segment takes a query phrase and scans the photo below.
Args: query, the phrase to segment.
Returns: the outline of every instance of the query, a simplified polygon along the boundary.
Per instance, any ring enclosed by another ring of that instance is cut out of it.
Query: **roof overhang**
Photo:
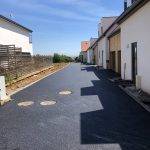
[[[118,28],[112,32],[112,33],[107,37],[110,38],[120,33],[122,31],[120,30],[122,29]]]
[[[150,1],[150,0],[138,0],[136,1],[125,11],[117,18],[116,22],[119,24],[123,23],[125,20],[126,20],[137,11],[147,3]]]
[[[136,1],[125,11],[115,20],[103,34],[99,37],[95,43],[99,42],[107,33],[115,24],[121,24],[122,23],[127,19],[138,10],[142,7],[148,2],[150,1],[150,0],[138,0]]]
[[[89,46],[89,49],[92,49],[96,47],[97,45],[97,39],[90,48]]]
[[[108,27],[108,29],[98,38],[97,42],[99,42],[107,33],[116,23],[117,19]]]
[[[27,28],[20,24],[4,16],[0,15],[0,19],[6,20],[5,21],[15,25],[27,31],[32,33],[33,31],[31,29]]]

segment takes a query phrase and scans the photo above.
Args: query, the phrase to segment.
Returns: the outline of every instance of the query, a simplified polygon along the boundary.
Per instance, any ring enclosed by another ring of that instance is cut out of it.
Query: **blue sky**
[[[97,28],[99,21],[102,16],[114,16],[118,15],[122,12],[123,8],[123,0],[23,0],[1,0],[0,9],[0,13],[5,16],[9,17],[9,14],[13,14],[12,19],[33,30],[33,37],[34,53],[45,54],[53,54],[54,52],[63,53],[71,56],[78,55],[80,50],[80,42],[83,40],[87,40],[93,37],[97,37]]]

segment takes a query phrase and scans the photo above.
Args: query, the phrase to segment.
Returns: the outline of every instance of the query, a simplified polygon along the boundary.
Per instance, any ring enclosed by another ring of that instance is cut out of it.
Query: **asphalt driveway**
[[[59,72],[50,76],[12,96],[14,100],[3,107],[0,108],[0,150],[150,150],[150,114],[147,112],[133,100],[129,97],[114,84],[107,80],[108,77],[113,76],[112,72],[104,70],[96,71],[93,66],[83,66],[79,64],[71,64],[70,66]],[[55,105],[49,106],[44,106],[40,105],[41,101],[53,100],[57,102]],[[17,104],[24,101],[31,101],[35,103],[27,107],[19,107]],[[68,90],[72,91],[72,95],[58,95],[61,90]]]

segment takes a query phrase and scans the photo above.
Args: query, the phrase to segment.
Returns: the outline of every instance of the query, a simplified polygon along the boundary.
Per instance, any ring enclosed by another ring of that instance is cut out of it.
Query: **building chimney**
[[[128,6],[127,5],[127,0],[124,0],[124,12],[126,10]]]
[[[132,4],[137,0],[132,0],[131,2]]]

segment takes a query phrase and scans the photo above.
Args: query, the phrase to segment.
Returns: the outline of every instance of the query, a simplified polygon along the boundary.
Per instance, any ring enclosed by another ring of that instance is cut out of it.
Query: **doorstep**
[[[6,104],[6,103],[11,101],[10,95],[9,97],[8,95],[5,99],[1,100],[0,101],[0,106],[2,106]]]
[[[132,81],[128,80],[122,80],[121,78],[117,77],[113,78],[109,78],[108,80],[114,83],[120,87],[118,88],[120,88],[133,99],[143,107],[146,111],[150,112],[150,95],[147,94],[140,90],[136,90],[135,86]]]
[[[121,85],[118,86],[127,94],[132,98],[143,107],[146,111],[150,112],[150,100],[148,103],[148,100],[145,104],[143,97],[141,97],[138,90],[136,90],[136,88],[132,86],[133,87],[129,86],[131,87],[124,87]]]

